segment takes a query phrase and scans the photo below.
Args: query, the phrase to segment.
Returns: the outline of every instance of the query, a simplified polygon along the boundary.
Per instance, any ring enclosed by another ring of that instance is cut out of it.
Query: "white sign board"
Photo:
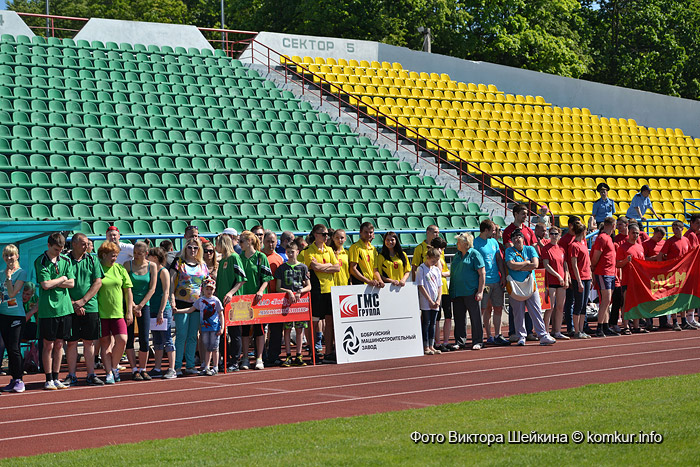
[[[373,61],[378,59],[378,43],[369,41],[287,34],[262,31],[257,35],[256,41],[279,53],[291,56],[308,57],[339,58]],[[256,63],[260,63],[267,55],[267,50],[259,46],[253,45]],[[251,63],[251,51],[249,47],[238,58],[245,63]]]
[[[412,282],[403,287],[387,286],[381,289],[362,285],[332,287],[331,291],[337,359],[337,363],[371,361],[424,355],[423,350],[417,287]]]

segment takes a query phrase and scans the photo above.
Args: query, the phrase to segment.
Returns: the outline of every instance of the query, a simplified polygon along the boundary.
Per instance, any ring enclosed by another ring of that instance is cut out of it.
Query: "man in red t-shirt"
[[[684,226],[683,222],[677,220],[673,222],[672,227],[674,236],[666,240],[664,245],[655,259],[662,261],[676,259],[681,257],[688,253],[690,249],[690,242],[688,238],[683,236],[683,232]],[[676,331],[681,331],[682,329],[677,320],[682,315],[679,313],[671,315],[673,320],[673,326],[669,326],[667,322],[665,326],[662,321],[661,328],[670,328]],[[682,320],[685,324],[686,320],[683,316]]]
[[[610,315],[609,324],[614,332],[628,334],[631,333],[623,327],[622,330],[618,324],[620,316],[620,311],[623,305],[623,296],[620,277],[620,269],[616,267],[616,272],[615,287],[613,291]],[[616,224],[618,233],[618,234],[613,237],[613,241],[616,250],[627,241],[630,221],[625,215],[618,217]]]
[[[623,306],[626,295],[626,291],[630,281],[629,277],[630,271],[629,263],[634,259],[644,260],[644,253],[642,245],[638,242],[640,230],[636,223],[629,226],[627,239],[617,247],[616,258],[616,266],[620,272],[621,280],[622,304]],[[636,333],[647,332],[646,329],[640,328],[638,318],[633,321],[633,328],[632,332]],[[623,318],[623,325],[628,329],[628,321]]]
[[[691,249],[700,246],[700,214],[692,214],[689,220],[690,227],[686,232],[684,236],[689,240]],[[700,324],[697,323],[694,317],[695,309],[686,311],[686,317],[681,327],[683,329],[700,329]]]
[[[524,224],[525,221],[528,215],[528,207],[524,204],[518,204],[512,209],[514,220],[503,232],[503,244],[506,249],[513,246],[511,239],[511,235],[515,229],[520,229],[523,235],[524,241],[524,246],[534,246],[537,241],[534,231]]]
[[[591,250],[591,264],[593,268],[595,285],[598,289],[599,299],[598,325],[596,335],[597,337],[614,336],[619,336],[619,334],[610,328],[608,323],[612,294],[614,289],[616,269],[615,264],[615,247],[611,235],[614,231],[615,225],[615,219],[612,217],[607,217],[603,222],[603,226],[597,237]]]
[[[268,343],[267,360],[264,365],[271,366],[278,366],[282,363],[279,358],[281,351],[283,327],[282,323],[270,323],[268,326]],[[262,241],[263,247],[261,251],[265,254],[268,260],[273,276],[277,268],[286,261],[275,251],[277,244],[277,235],[273,232],[268,230],[264,232]],[[271,280],[268,285],[268,293],[276,293],[276,280]]]
[[[643,241],[642,246],[644,251],[645,259],[648,260],[655,260],[662,248],[665,243],[666,232],[666,228],[660,226],[655,228],[652,236],[649,240]]]
[[[558,244],[561,246],[565,253],[565,258],[570,272],[571,270],[571,258],[569,254],[569,247],[575,237],[573,233],[573,227],[577,222],[581,222],[581,218],[577,216],[570,216],[568,219],[568,232],[560,237]],[[564,319],[566,323],[567,329],[566,335],[571,337],[575,334],[573,318],[574,296],[573,286],[566,289],[566,300],[564,306]]]
[[[689,220],[689,228],[684,235],[689,241],[691,249],[696,247],[700,245],[698,234],[700,229],[700,214],[693,214]]]

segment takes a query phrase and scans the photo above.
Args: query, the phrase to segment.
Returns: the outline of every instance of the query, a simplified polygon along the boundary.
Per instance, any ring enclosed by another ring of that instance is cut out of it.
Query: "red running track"
[[[30,377],[27,391],[22,394],[5,394],[0,397],[0,458],[103,446],[117,441],[126,442],[177,437],[200,433],[416,408],[447,403],[574,387],[583,385],[700,372],[700,332],[656,332],[658,333],[581,341],[561,341],[552,347],[542,347],[532,342],[524,347],[489,348],[479,351],[461,351],[432,356],[345,365],[328,365],[248,371],[212,377],[195,377],[137,382],[128,381],[105,387],[79,387],[56,391],[42,391],[42,375]]]

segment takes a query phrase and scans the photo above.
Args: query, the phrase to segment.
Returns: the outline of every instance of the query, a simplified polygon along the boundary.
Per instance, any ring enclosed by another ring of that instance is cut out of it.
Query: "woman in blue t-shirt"
[[[1,284],[0,289],[1,300],[0,305],[0,332],[8,353],[9,371],[12,379],[8,385],[2,388],[2,392],[24,392],[25,388],[23,381],[22,355],[20,349],[20,343],[22,330],[25,323],[25,313],[21,295],[26,278],[26,271],[20,268],[19,261],[19,250],[14,244],[8,244],[3,251],[3,258],[6,263],[6,268],[0,275]]]

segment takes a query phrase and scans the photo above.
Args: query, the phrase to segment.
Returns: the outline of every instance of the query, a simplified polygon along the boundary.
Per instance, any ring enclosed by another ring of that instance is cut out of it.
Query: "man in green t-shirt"
[[[72,318],[72,332],[67,344],[66,353],[69,375],[64,381],[64,385],[77,385],[76,371],[78,354],[77,349],[78,340],[83,339],[84,355],[87,374],[86,385],[104,385],[103,381],[96,376],[94,370],[94,347],[93,342],[100,339],[100,322],[96,295],[101,285],[104,274],[100,263],[94,256],[87,254],[88,239],[84,234],[78,233],[73,236],[71,241],[72,251],[67,255],[73,267],[75,276],[75,285],[69,292],[75,314]]]
[[[247,278],[241,262],[240,256],[233,251],[227,258],[220,261],[217,270],[217,275],[215,295],[221,302],[225,306],[236,295],[240,295],[240,288],[246,282]],[[242,351],[241,326],[227,326],[227,333],[231,343],[227,347],[226,363],[228,364],[227,372],[234,372],[239,370],[238,363]],[[223,355],[223,345],[224,341],[222,338],[220,349]]]
[[[74,288],[75,276],[70,260],[60,254],[65,244],[65,239],[62,234],[55,232],[48,237],[48,250],[36,259],[34,265],[38,282],[41,288],[39,303],[38,316],[40,320],[40,336],[43,340],[42,360],[46,378],[44,389],[48,390],[63,389],[67,387],[58,379],[63,351],[63,343],[71,337],[73,308],[68,289]]]

